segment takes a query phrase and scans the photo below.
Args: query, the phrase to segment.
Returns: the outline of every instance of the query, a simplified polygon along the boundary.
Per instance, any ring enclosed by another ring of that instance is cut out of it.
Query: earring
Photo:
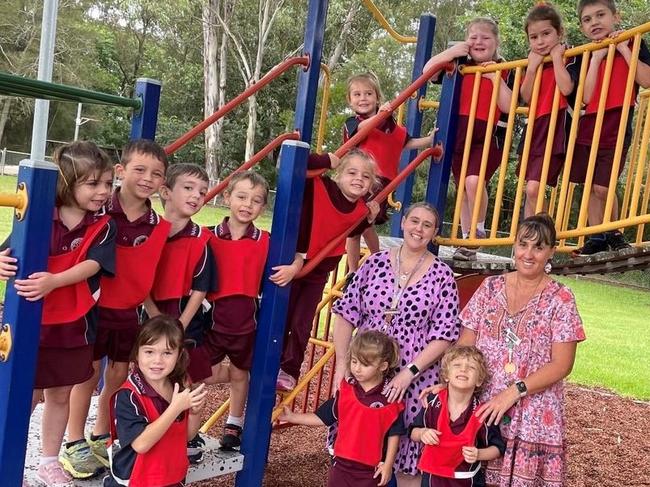
[[[550,260],[545,264],[544,268],[544,272],[547,274],[550,274],[552,270],[552,264]]]

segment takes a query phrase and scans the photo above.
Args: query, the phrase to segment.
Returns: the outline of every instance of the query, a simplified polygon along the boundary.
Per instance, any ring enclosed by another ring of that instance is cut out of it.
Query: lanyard
[[[396,277],[390,307],[385,310],[384,313],[385,323],[382,329],[385,333],[392,324],[393,317],[399,312],[399,303],[405,290],[409,285],[413,276],[421,266],[427,254],[427,251],[423,252],[416,264],[409,273],[402,275],[400,271],[401,269],[401,256],[402,246],[400,246],[398,250],[396,261]],[[405,281],[401,287],[400,285],[400,281]]]

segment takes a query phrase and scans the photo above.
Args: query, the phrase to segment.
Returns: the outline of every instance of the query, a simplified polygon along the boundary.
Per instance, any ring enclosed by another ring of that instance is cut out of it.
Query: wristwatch
[[[420,369],[413,363],[409,363],[406,367],[413,375],[415,377],[417,377],[420,373]]]
[[[526,396],[528,392],[527,387],[524,381],[520,380],[514,383],[517,390],[519,394],[519,397],[522,398]]]

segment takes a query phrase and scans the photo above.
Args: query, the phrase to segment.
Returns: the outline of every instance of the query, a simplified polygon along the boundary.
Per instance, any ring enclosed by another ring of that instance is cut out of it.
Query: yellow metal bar
[[[229,409],[230,400],[228,399],[219,407],[201,427],[199,431],[204,434],[208,432],[214,425]]]
[[[548,214],[552,216],[555,212],[555,205],[557,201],[557,186],[556,186],[551,189],[548,208]]]
[[[570,211],[571,205],[571,200],[566,206],[569,183],[569,179],[573,158],[578,129],[579,121],[578,115],[581,109],[584,92],[584,82],[586,77],[590,53],[585,51],[582,56],[582,61],[577,88],[576,96],[566,154],[559,199],[558,204],[558,214],[556,218],[556,230],[560,230],[567,227],[562,227],[565,220],[564,215],[567,205]]]
[[[406,103],[404,103],[399,106],[397,114],[397,124],[401,126],[405,125],[404,124],[404,121],[406,109]]]
[[[399,201],[394,200],[394,196],[395,192],[388,194],[388,198],[387,200],[389,205],[397,210],[398,212],[401,211],[402,205],[403,204]]]
[[[0,207],[9,207],[16,208],[22,205],[23,200],[21,195],[17,194],[4,193],[0,193]]]
[[[607,98],[616,47],[614,44],[610,44],[605,67],[604,76],[601,86],[601,90],[590,152],[587,172],[583,188],[583,193],[579,213],[577,228],[581,228],[585,226],[587,222],[589,198],[591,194],[596,159],[604,117],[606,98]]]
[[[389,23],[375,4],[370,0],[362,0],[362,2],[370,12],[378,23],[387,31],[390,36],[394,38],[397,42],[404,43],[417,43],[417,37],[413,36],[404,36],[397,33]]]
[[[525,175],[529,158],[536,113],[542,76],[542,68],[541,64],[536,73],[531,96],[528,121],[526,131],[520,166],[520,175]],[[516,233],[524,190],[525,176],[518,177],[518,179],[512,219],[510,233],[513,237]]]
[[[603,222],[610,222],[612,219],[612,214],[616,192],[617,181],[619,176],[619,169],[625,161],[621,161],[623,150],[625,135],[630,108],[629,100],[633,93],[641,41],[641,34],[636,34],[634,39],[625,92],[618,132],[617,142],[615,148],[613,163],[611,171]],[[609,49],[616,49],[616,45],[612,44]]]
[[[646,178],[642,204],[640,209],[642,214],[648,214],[648,207],[650,199],[650,165],[649,163]],[[636,243],[640,243],[643,239],[643,236],[645,228],[645,225],[641,224],[637,229]],[[647,147],[642,150],[647,151]]]
[[[640,99],[640,103],[633,136],[631,146],[630,164],[627,173],[625,188],[620,211],[619,213],[621,217],[627,217],[629,205],[632,189],[632,183],[640,154],[641,153],[639,145],[644,121],[645,120],[644,115],[648,105],[648,99],[644,97]]]
[[[647,157],[647,149],[650,138],[650,110],[650,105],[645,99],[646,103],[646,113],[645,124],[643,128],[643,133],[638,158],[638,163],[636,167],[636,171],[634,180],[634,184],[631,195],[631,199],[628,216],[636,216],[637,212],[641,189],[643,182],[643,178],[645,170],[645,166]],[[639,110],[638,117],[639,122],[643,119],[643,114]],[[628,175],[632,173],[632,167],[630,167]],[[622,211],[620,215],[626,215]],[[646,186],[648,183],[646,180]]]
[[[427,100],[423,98],[421,98],[419,102],[419,110],[421,111],[427,108],[431,108],[438,109],[440,104],[440,102],[439,101]]]
[[[451,236],[454,237],[457,235],[461,212],[462,212],[462,203],[464,192],[465,181],[469,159],[475,121],[478,99],[478,95],[481,79],[481,73],[475,75],[473,87],[469,118],[468,123],[461,167],[461,171],[457,183],[457,193],[455,206],[452,223]]]
[[[497,70],[493,83],[493,89],[490,102],[489,112],[481,160],[481,164],[478,177],[477,187],[471,219],[470,230],[470,238],[475,238],[481,204],[483,196],[483,189],[485,186],[485,179],[493,130],[495,125],[496,114],[501,78],[501,72]]]
[[[543,209],[546,192],[546,187],[552,154],[558,115],[560,98],[561,94],[558,86],[556,84],[552,105],[552,109],[550,115],[549,126],[546,143],[540,180],[539,183],[539,187],[535,209],[535,213],[540,213]]]
[[[322,149],[325,136],[328,113],[331,81],[331,74],[329,68],[326,64],[321,63],[320,68],[324,76],[321,102],[321,106],[317,138],[316,153],[322,153]]]
[[[522,68],[516,68],[514,84],[508,116],[503,153],[500,165],[498,182],[490,232],[490,238],[495,238],[497,233],[505,185],[506,174],[515,122],[515,115],[519,93],[522,72]]]
[[[568,190],[566,197],[564,206],[561,207],[559,202],[558,205],[558,212],[563,209],[563,214],[562,219],[558,215],[556,222],[556,231],[563,231],[567,229],[569,224],[570,215],[570,211],[572,206],[574,191],[576,185],[573,183],[569,183]],[[560,245],[564,245],[565,241],[560,239]],[[557,226],[558,221],[560,222],[560,227]],[[568,178],[568,172],[566,177]]]

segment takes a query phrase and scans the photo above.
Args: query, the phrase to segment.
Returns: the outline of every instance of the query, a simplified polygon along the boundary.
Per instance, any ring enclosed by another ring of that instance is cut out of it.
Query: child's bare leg
[[[234,417],[241,418],[244,414],[244,412],[249,385],[249,372],[238,368],[231,364],[230,367],[230,415]]]
[[[400,487],[420,487],[422,480],[421,475],[408,475],[400,472],[396,472],[397,486]]]
[[[537,203],[539,193],[539,189],[540,185],[538,181],[529,180],[526,184],[526,196],[524,212],[524,217],[526,218],[534,215]]]
[[[366,229],[363,233],[363,237],[366,244],[371,253],[376,253],[380,251],[380,246],[379,237],[375,229],[374,225]]]
[[[110,404],[110,400],[113,395],[119,388],[126,379],[128,371],[128,362],[109,362],[105,369],[104,378],[104,386],[99,396],[96,422],[93,431],[93,435],[98,436],[108,434],[110,429],[110,417],[109,412]]]
[[[31,407],[31,412],[32,414],[34,410],[38,403],[42,400],[43,400],[43,390],[41,389],[34,389],[33,391]]]
[[[604,217],[607,195],[608,191],[608,187],[598,185],[594,184],[589,198],[588,209],[588,221],[589,225],[598,225],[604,221]],[[618,199],[615,194],[612,209],[611,220],[618,220]]]
[[[354,272],[358,269],[359,265],[360,255],[360,241],[361,235],[347,238],[346,243],[347,264],[350,272]]]
[[[83,383],[75,385],[72,389],[70,400],[70,412],[68,420],[68,442],[72,442],[83,439],[85,434],[85,427],[92,396],[99,382],[100,368],[101,361],[93,361],[93,366],[94,372],[92,377]]]
[[[73,386],[63,386],[43,390],[45,398],[42,421],[42,457],[58,457],[61,446],[69,413],[70,395]]]
[[[227,383],[231,381],[230,374],[231,366],[223,363],[219,363],[212,366],[212,376],[202,381],[208,385],[223,383]]]

